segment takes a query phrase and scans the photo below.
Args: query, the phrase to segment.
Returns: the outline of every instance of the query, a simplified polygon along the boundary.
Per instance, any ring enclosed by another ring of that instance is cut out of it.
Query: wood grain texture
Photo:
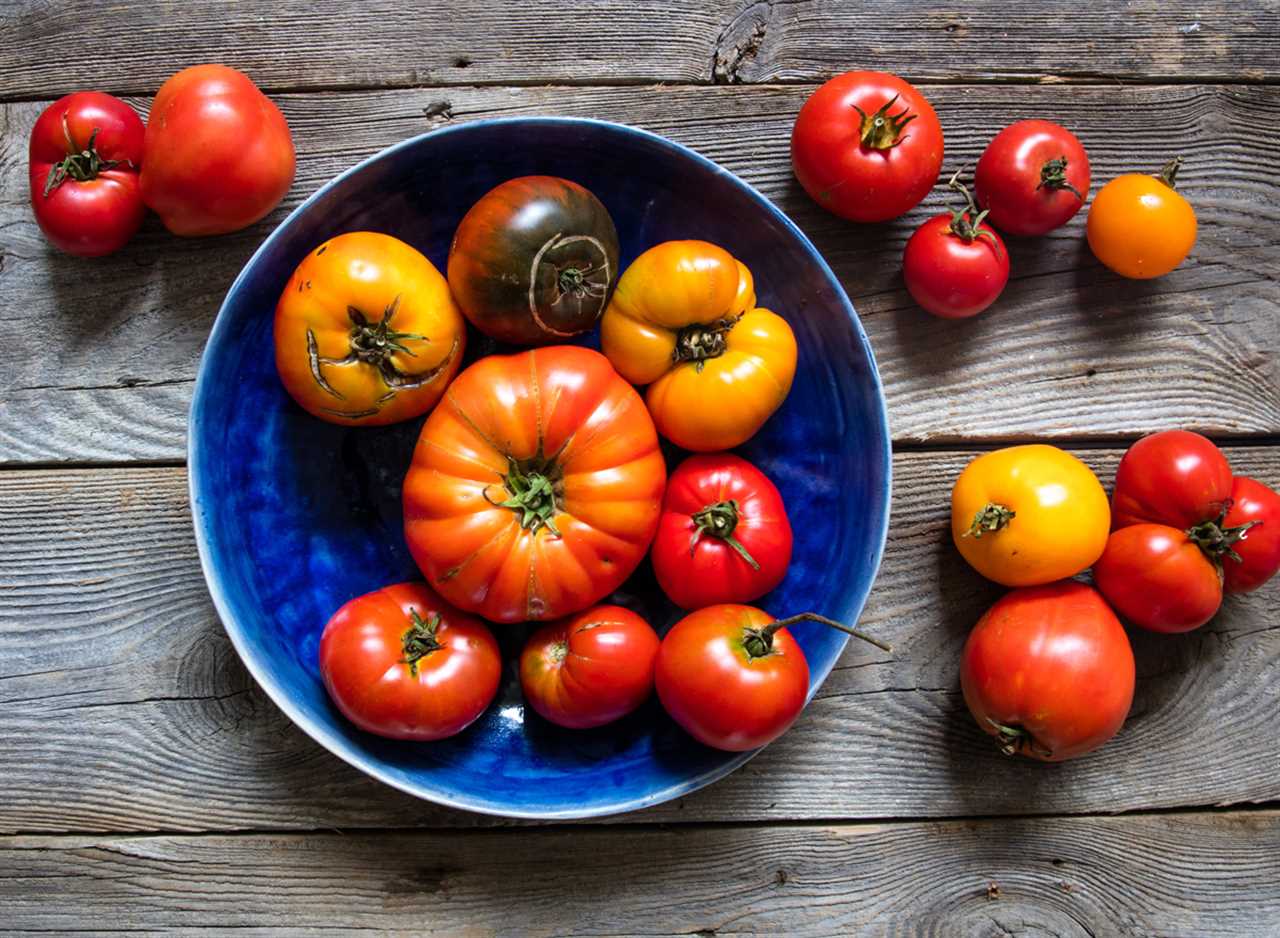
[[[1272,87],[1077,87],[1049,86],[929,87],[947,130],[948,166],[972,166],[994,129],[1014,118],[1038,115],[1064,122],[1081,136],[1092,156],[1096,185],[1123,171],[1157,166],[1176,151],[1188,159],[1179,181],[1201,218],[1199,242],[1186,265],[1156,282],[1124,281],[1098,265],[1083,242],[1083,214],[1050,238],[1010,243],[1015,277],[997,306],[973,322],[944,322],[926,316],[907,297],[899,275],[901,249],[915,225],[951,202],[941,187],[910,216],[885,225],[855,227],[814,206],[791,178],[788,153],[789,130],[808,89],[783,87],[681,88],[462,88],[281,96],[301,152],[298,180],[284,207],[246,232],[215,239],[175,240],[152,218],[136,241],[115,257],[89,262],[59,255],[45,245],[26,205],[25,135],[41,103],[0,105],[0,299],[0,463],[178,460],[184,456],[186,411],[201,350],[225,290],[254,248],[285,212],[332,175],[380,148],[443,123],[484,117],[551,113],[616,119],[651,129],[699,149],[760,188],[810,234],[852,296],[878,356],[895,440],[910,443],[1005,439],[1034,435],[1064,439],[1123,438],[1176,423],[1234,437],[1280,435],[1280,338],[1276,177],[1266,168],[1280,160],[1280,94]],[[1223,139],[1222,127],[1242,128]]]
[[[70,930],[263,934],[274,926],[296,934],[341,934],[592,935],[729,935],[1022,936],[1195,936],[1266,935],[1280,930],[1280,814],[1268,811],[1117,818],[1081,818],[805,827],[438,833],[369,832],[302,836],[0,837],[0,901],[10,936]]]
[[[1008,80],[1079,79],[1263,81],[1276,78],[1273,44],[1280,38],[1280,13],[1266,0],[1200,3],[1178,0],[1093,4],[1058,17],[1038,7],[985,0],[958,5],[926,0],[775,0],[595,0],[589,5],[539,0],[483,0],[462,4],[317,3],[294,0],[272,4],[147,2],[138,0],[102,5],[91,1],[6,0],[0,10],[0,98],[37,98],[59,89],[93,87],[118,93],[150,93],[180,67],[216,60],[240,67],[268,89],[491,84],[815,81],[857,67],[891,70],[914,80]]]
[[[493,821],[428,805],[374,782],[325,752],[290,724],[245,673],[210,606],[194,553],[181,468],[0,471],[0,832],[327,828],[489,824]],[[1212,625],[1186,636],[1133,635],[1140,677],[1133,713],[1119,737],[1093,756],[1057,767],[1003,758],[970,718],[958,690],[957,663],[966,632],[1001,591],[972,572],[956,554],[947,533],[948,490],[970,453],[912,453],[897,456],[891,542],[862,624],[896,648],[892,658],[866,647],[850,647],[796,727],[743,769],[715,786],[677,802],[626,817],[630,821],[720,821],[1005,815],[1094,812],[1279,801],[1280,626],[1277,582],[1248,597],[1232,597]],[[1280,448],[1230,448],[1235,471],[1280,484]],[[1103,449],[1082,454],[1109,481],[1119,453]]]

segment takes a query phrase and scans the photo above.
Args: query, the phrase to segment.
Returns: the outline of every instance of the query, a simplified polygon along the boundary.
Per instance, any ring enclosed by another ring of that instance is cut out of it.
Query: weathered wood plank
[[[247,676],[212,612],[194,553],[183,469],[133,469],[2,471],[0,486],[0,832],[169,830],[474,825],[491,821],[426,805],[368,779],[322,750],[288,722]],[[1133,713],[1120,737],[1089,759],[1053,767],[1002,758],[973,724],[958,693],[957,662],[967,630],[1000,591],[968,569],[948,541],[948,489],[968,453],[913,454],[896,458],[892,540],[862,624],[896,646],[892,661],[852,646],[795,728],[737,774],[682,801],[627,817],[630,821],[827,819],[1072,813],[1279,801],[1280,625],[1276,583],[1249,597],[1231,599],[1214,624],[1188,636],[1133,635],[1141,679]],[[1235,470],[1280,484],[1280,448],[1231,448]],[[1109,480],[1119,453],[1105,449],[1082,454]]]
[[[1280,814],[1267,811],[1111,818],[1071,818],[816,827],[564,830],[451,833],[372,832],[301,835],[0,838],[0,899],[8,935],[78,930],[265,934],[273,927],[299,933],[546,935],[714,935],[1075,936],[1213,936],[1274,934],[1280,927]]]
[[[922,208],[896,223],[862,228],[844,223],[815,207],[790,177],[789,131],[807,88],[471,88],[282,96],[302,154],[290,207],[335,173],[379,148],[451,119],[546,113],[606,117],[644,126],[696,147],[758,186],[802,225],[822,250],[854,299],[880,361],[895,439],[907,442],[1000,439],[1036,434],[1066,439],[1115,438],[1177,423],[1231,436],[1280,434],[1280,285],[1274,276],[1278,221],[1275,180],[1265,168],[1280,160],[1280,97],[1273,88],[937,86],[930,89],[947,129],[948,166],[972,165],[994,129],[1013,118],[1043,114],[1077,130],[1090,150],[1099,181],[1129,169],[1158,166],[1173,151],[1186,155],[1183,187],[1200,212],[1201,238],[1187,265],[1157,282],[1123,281],[1099,266],[1083,243],[1083,217],[1050,238],[1011,244],[1015,276],[1000,304],[974,322],[938,322],[915,308],[901,286],[900,253],[915,225],[950,201],[940,188]],[[40,104],[0,105],[0,298],[0,463],[183,458],[186,413],[198,358],[222,296],[241,265],[285,209],[243,234],[194,241],[171,238],[154,221],[116,258],[88,262],[55,254],[44,244],[26,206],[25,134]],[[1223,126],[1251,128],[1224,140]]]
[[[856,66],[890,69],[917,80],[992,80],[1082,79],[1259,81],[1276,78],[1273,44],[1280,36],[1280,14],[1266,1],[1194,3],[1189,0],[1087,5],[1062,18],[1040,8],[988,0],[956,5],[924,0],[914,2],[822,0],[776,3],[753,0],[606,0],[587,7],[544,0],[484,0],[462,4],[411,4],[384,9],[292,0],[267,5],[220,2],[193,4],[125,2],[105,6],[85,0],[52,4],[38,0],[7,0],[0,18],[0,98],[34,97],[82,86],[131,93],[152,93],[166,77],[183,66],[217,60],[237,65],[271,89],[573,82],[724,82],[815,81]]]

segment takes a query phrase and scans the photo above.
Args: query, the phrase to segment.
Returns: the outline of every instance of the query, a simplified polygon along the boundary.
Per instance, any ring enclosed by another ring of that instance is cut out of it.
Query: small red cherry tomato
[[[991,224],[1006,234],[1025,236],[1042,235],[1063,225],[1077,213],[1086,200],[1090,187],[1090,165],[1084,148],[1072,133],[1059,125],[1045,120],[1023,120],[1006,127],[989,144],[978,161],[975,172],[975,189],[977,203],[988,211]]]
[[[667,713],[694,738],[708,746],[727,751],[745,751],[766,745],[790,727],[802,710],[808,693],[809,669],[805,656],[786,626],[802,620],[820,621],[890,651],[889,647],[871,637],[826,618],[807,613],[780,620],[753,606],[724,604],[702,608],[684,617],[667,633],[659,649],[655,674],[656,691]]]
[[[138,230],[146,211],[139,184],[144,148],[144,126],[138,114],[125,102],[102,92],[78,92],[59,99],[41,113],[32,130],[29,147],[29,174],[31,202],[37,222],[48,239],[61,250],[80,256],[103,256],[122,248]]]
[[[361,729],[389,738],[423,741],[438,740],[457,734],[481,715],[497,691],[501,668],[499,648],[488,628],[476,617],[458,611],[421,583],[398,583],[361,596],[341,606],[325,627],[319,647],[320,672],[331,698],[342,713]]]
[[[1167,430],[1141,438],[1127,450],[1117,469],[1112,504],[1112,527],[1118,528],[1141,523],[1163,524],[1184,530],[1221,515],[1231,495],[1232,474],[1226,458],[1214,443],[1200,435],[1186,430]]]
[[[785,575],[792,552],[792,533],[779,491],[762,472],[746,460],[729,453],[698,454],[684,461],[670,477],[651,557],[658,584],[671,600],[686,610],[725,602],[745,602],[758,598],[777,586]]]
[[[1230,550],[1222,555],[1225,590],[1230,593],[1250,592],[1261,586],[1280,570],[1280,494],[1256,480],[1235,475],[1231,492],[1232,504],[1223,521],[1230,544]]]
[[[943,133],[935,112],[923,95],[908,82],[887,73],[862,71],[837,75],[817,89],[802,106],[792,133],[791,154],[795,176],[810,196],[825,208],[846,219],[861,222],[883,221],[898,217],[920,202],[936,182],[943,160]]]
[[[1209,621],[1221,606],[1223,587],[1219,570],[1197,543],[1181,530],[1159,524],[1138,524],[1119,529],[1111,534],[1103,554],[1093,567],[1093,583],[1116,611],[1131,623],[1157,632],[1174,633],[1194,630]]]
[[[519,671],[525,698],[535,711],[551,722],[570,729],[592,728],[612,722],[635,710],[652,693],[659,638],[650,625],[637,614],[620,606],[600,605],[568,618],[542,625],[529,638],[520,656]]]

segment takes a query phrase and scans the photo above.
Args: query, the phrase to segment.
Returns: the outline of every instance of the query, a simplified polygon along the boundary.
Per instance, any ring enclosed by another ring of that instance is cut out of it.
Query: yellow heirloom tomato
[[[1105,549],[1110,527],[1110,509],[1106,493],[1093,471],[1076,457],[1054,446],[1034,444],[1006,448],[977,457],[964,469],[953,487],[951,521],[953,540],[964,558],[985,577],[1007,586],[1016,587],[1045,584],[1071,577],[1093,565]]]
[[[601,347],[617,371],[633,384],[650,385],[645,398],[659,433],[678,445],[692,451],[716,451],[735,447],[752,437],[787,397],[794,377],[797,353],[795,338],[784,318],[757,306],[752,276],[745,266],[722,248],[702,240],[663,242],[640,255],[622,275],[601,321]]]

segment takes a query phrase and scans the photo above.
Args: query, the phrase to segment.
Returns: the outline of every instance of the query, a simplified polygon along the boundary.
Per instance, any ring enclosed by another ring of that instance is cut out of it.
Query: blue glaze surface
[[[317,642],[326,619],[347,599],[389,583],[419,577],[403,540],[399,491],[422,420],[385,428],[342,429],[311,418],[291,401],[275,374],[271,323],[278,294],[306,252],[329,237],[351,230],[385,231],[419,248],[443,271],[453,230],[472,203],[502,180],[534,172],[563,176],[584,184],[604,202],[618,227],[624,266],[649,245],[674,238],[701,238],[723,245],[754,272],[760,304],[785,315],[797,333],[800,366],[788,401],[741,453],[761,467],[780,487],[797,537],[788,578],[757,604],[779,616],[810,609],[852,623],[859,616],[879,566],[889,515],[890,445],[883,398],[871,350],[847,297],[816,250],[791,222],[753,189],[695,152],[644,131],[593,120],[516,117],[451,126],[396,145],[334,179],[293,212],[262,245],[229,289],[203,358],[191,412],[189,452],[191,498],[200,553],[211,593],[227,631],[252,674],[297,725],[345,761],[406,792],[443,804],[506,816],[570,819],[626,811],[678,797],[722,777],[751,756],[720,753],[694,742],[667,718],[655,699],[618,724],[584,733],[558,729],[524,708],[512,663],[528,628],[495,626],[506,656],[502,688],[484,717],[457,738],[430,744],[395,743],[357,731],[330,705],[317,671]],[[659,592],[646,563],[613,599],[644,613],[662,632],[680,616]],[[811,664],[810,696],[827,675],[848,639],[842,634],[808,622],[793,629]],[[498,349],[473,333],[469,359]]]

